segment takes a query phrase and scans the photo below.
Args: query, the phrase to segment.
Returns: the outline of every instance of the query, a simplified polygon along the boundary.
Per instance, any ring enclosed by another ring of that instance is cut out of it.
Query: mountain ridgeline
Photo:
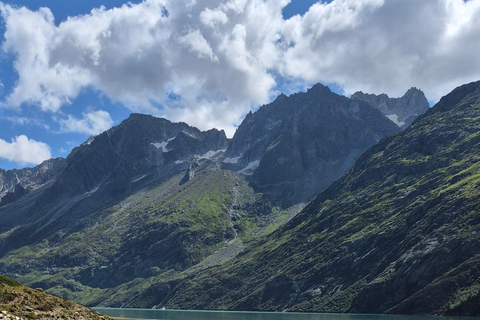
[[[480,257],[478,250],[480,243],[480,217],[478,210],[480,203],[480,81],[457,88],[405,130],[384,139],[361,156],[349,172],[323,192],[294,218],[263,241],[251,246],[243,255],[182,284],[164,304],[168,307],[217,309],[371,313],[390,313],[464,315],[480,315]]]
[[[304,93],[295,94],[289,97],[282,95],[270,104],[262,107],[255,114],[249,113],[238,128],[226,152],[227,162],[236,163],[231,169],[239,169],[251,174],[250,181],[262,190],[273,193],[280,198],[286,199],[291,203],[310,200],[340,177],[353,165],[355,160],[367,149],[384,137],[398,131],[397,127],[380,113],[365,102],[352,100],[334,93],[327,87],[317,84]]]
[[[349,218],[364,224],[360,209],[367,210],[371,202],[384,200],[375,196],[356,210],[333,206],[338,200],[333,190],[342,190],[342,184],[356,169],[337,182],[356,162],[355,169],[372,149],[362,156],[371,147],[403,136],[395,134],[400,127],[369,102],[337,95],[319,83],[306,92],[278,98],[246,117],[231,140],[220,130],[201,131],[188,125],[146,115],[133,114],[119,125],[85,142],[64,159],[51,159],[32,169],[0,171],[0,273],[13,277],[26,284],[85,305],[94,306],[209,308],[318,311],[323,309],[314,299],[325,299],[325,292],[339,292],[341,297],[350,282],[333,273],[328,282],[319,284],[312,280],[323,276],[321,265],[329,266],[335,261],[350,258],[349,251],[341,249],[345,239],[335,240],[326,237],[352,236],[350,226],[358,228]],[[325,210],[332,231],[321,231],[315,210],[324,201],[332,201],[331,211]],[[353,308],[348,300],[338,298],[344,308],[336,307],[328,310],[367,312],[371,309]],[[366,180],[355,192],[366,195],[375,192]],[[423,107],[406,103],[406,107],[412,117]],[[412,95],[419,98],[403,100],[417,105],[424,94],[417,90]],[[384,224],[383,218],[372,215],[370,223],[380,227]],[[301,212],[305,204],[323,191],[321,195]],[[321,245],[325,246],[324,251],[308,251]],[[386,254],[379,248],[371,252],[377,255]],[[313,282],[319,286],[309,291]],[[381,309],[382,313],[398,309]],[[414,131],[409,127],[402,134]],[[330,193],[329,200],[320,200]],[[399,166],[411,163],[399,161]],[[303,291],[314,292],[309,297]],[[368,241],[364,247],[372,249]],[[387,176],[378,172],[380,179]],[[311,236],[316,229],[320,234]]]
[[[356,92],[351,97],[352,100],[364,101],[380,111],[398,126],[403,129],[407,128],[416,118],[426,112],[429,108],[429,104],[425,96],[422,91],[416,88],[411,88],[401,98],[390,98],[385,94],[378,95],[370,94],[366,94],[362,92]]]

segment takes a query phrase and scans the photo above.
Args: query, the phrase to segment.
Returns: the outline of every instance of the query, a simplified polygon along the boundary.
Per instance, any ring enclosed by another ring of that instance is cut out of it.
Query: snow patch
[[[257,160],[250,162],[248,165],[238,172],[241,173],[248,175],[252,174],[254,170],[258,168],[260,161],[261,160]]]
[[[219,149],[221,150],[213,151],[214,150],[209,151],[206,153],[202,155],[195,155],[194,158],[198,160],[205,159],[211,159],[218,155],[219,153],[224,152],[227,150],[225,149]]]
[[[96,136],[90,136],[87,141],[82,144],[82,146],[87,145],[89,145],[95,140]]]
[[[147,174],[144,175],[138,178],[131,181],[131,183],[133,183],[137,182],[141,180],[147,176]]]
[[[98,191],[98,190],[100,186],[100,185],[97,186],[93,188],[93,189],[85,193],[84,192],[84,196],[88,196],[87,197],[91,195],[97,191]]]
[[[186,162],[186,160],[177,160],[176,159],[175,164],[180,164]]]
[[[180,131],[186,135],[198,140],[198,138],[194,135],[185,131]]]
[[[150,143],[158,149],[162,149],[163,152],[167,152],[171,151],[171,149],[167,149],[167,144],[175,138],[171,138],[166,141],[157,143]]]
[[[238,162],[241,157],[242,156],[238,156],[238,157],[229,158],[229,157],[224,159],[223,162],[225,163],[234,164],[238,163]]]
[[[406,124],[405,122],[401,121],[398,120],[398,115],[394,114],[389,114],[391,115],[386,115],[387,118],[393,122],[399,127],[401,127]]]

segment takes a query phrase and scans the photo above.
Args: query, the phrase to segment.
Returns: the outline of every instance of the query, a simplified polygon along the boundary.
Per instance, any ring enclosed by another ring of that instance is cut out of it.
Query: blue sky
[[[480,0],[396,1],[370,0],[359,1],[347,0],[321,1],[299,0],[150,0],[125,2],[120,0],[100,1],[57,1],[21,0],[0,2],[0,29],[2,45],[0,52],[0,168],[9,169],[33,166],[50,157],[66,157],[72,148],[125,119],[131,112],[142,112],[165,117],[173,121],[183,121],[202,129],[221,128],[231,137],[245,114],[271,101],[281,92],[288,94],[305,89],[317,82],[329,85],[337,92],[348,95],[356,91],[400,96],[412,86],[422,89],[433,103],[458,85],[480,79],[480,35]]]

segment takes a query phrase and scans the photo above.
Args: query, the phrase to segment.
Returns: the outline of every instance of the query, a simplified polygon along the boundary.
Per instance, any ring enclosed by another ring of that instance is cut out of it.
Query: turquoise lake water
[[[124,320],[128,319],[149,320],[242,320],[473,320],[479,320],[480,318],[462,317],[444,317],[420,316],[375,315],[353,314],[316,314],[294,313],[276,313],[254,312],[232,312],[210,311],[190,311],[168,310],[136,309],[95,308],[96,311],[114,318]]]

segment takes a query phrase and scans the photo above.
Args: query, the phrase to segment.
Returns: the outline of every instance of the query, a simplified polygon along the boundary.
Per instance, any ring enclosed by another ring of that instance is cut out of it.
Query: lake
[[[191,311],[169,310],[147,309],[92,308],[96,311],[114,318],[124,320],[128,319],[149,320],[243,320],[440,320],[465,320],[470,319],[479,320],[479,318],[463,317],[446,317],[422,316],[375,315],[355,314],[324,314],[302,313],[287,313],[265,312],[235,312],[213,311]]]

